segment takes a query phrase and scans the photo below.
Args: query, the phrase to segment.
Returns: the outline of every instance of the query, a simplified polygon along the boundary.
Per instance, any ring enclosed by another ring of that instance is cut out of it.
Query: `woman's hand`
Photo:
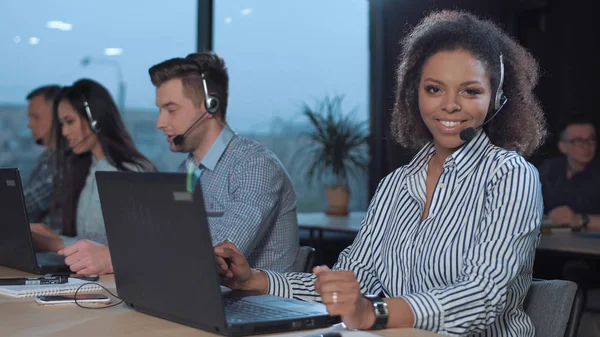
[[[264,293],[268,293],[268,280],[266,276],[263,272],[251,269],[244,256],[235,245],[230,241],[227,240],[217,245],[214,250],[217,264],[223,285],[231,289],[238,290],[250,290],[257,291]]]
[[[352,271],[332,271],[326,266],[318,266],[313,269],[313,273],[317,276],[315,287],[316,291],[321,295],[322,302],[325,304],[330,315],[335,316],[340,315],[345,325],[349,328],[365,330],[371,328],[375,322],[375,313],[372,303],[361,294],[359,283],[355,275]]]

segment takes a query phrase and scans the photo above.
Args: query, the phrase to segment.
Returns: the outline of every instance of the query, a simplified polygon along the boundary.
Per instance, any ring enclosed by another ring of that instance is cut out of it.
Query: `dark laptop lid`
[[[16,168],[0,168],[0,265],[33,273],[38,272],[35,252],[32,240],[28,216],[24,199],[19,170]]]
[[[96,176],[101,204],[119,297],[136,309],[145,313],[218,333],[225,333],[226,322],[220,288],[220,283],[214,258],[206,259],[207,256],[213,256],[212,243],[209,231],[200,186],[193,195],[186,191],[186,174],[177,173],[97,172]]]

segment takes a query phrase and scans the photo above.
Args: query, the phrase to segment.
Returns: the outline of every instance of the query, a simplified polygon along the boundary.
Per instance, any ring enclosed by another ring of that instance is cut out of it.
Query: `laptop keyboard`
[[[263,306],[250,302],[244,300],[240,298],[223,298],[224,302],[227,321],[233,323],[237,322],[254,321],[279,320],[304,316],[305,314],[288,310],[284,311],[278,308]]]

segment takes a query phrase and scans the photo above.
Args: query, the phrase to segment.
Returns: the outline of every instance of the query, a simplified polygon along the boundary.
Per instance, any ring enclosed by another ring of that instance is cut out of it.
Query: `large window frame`
[[[213,0],[198,0],[198,4],[197,27],[197,51],[209,51],[213,49]]]
[[[376,38],[378,35],[382,34],[382,26],[372,19],[379,14],[371,8],[369,15],[369,43],[370,49],[369,72],[368,76],[369,80],[369,95],[368,99],[369,109],[369,118],[370,142],[369,146],[370,158],[368,169],[369,184],[368,185],[368,199],[370,200],[374,193],[378,178],[381,173],[381,162],[384,156],[382,149],[374,139],[379,139],[384,135],[379,121],[374,122],[373,118],[379,115],[373,111],[381,111],[382,107],[381,100],[376,98],[381,96],[381,84],[374,75],[384,67],[378,57],[382,52],[383,47],[381,40]],[[213,20],[214,0],[198,0],[198,12],[197,51],[212,51],[214,35]]]

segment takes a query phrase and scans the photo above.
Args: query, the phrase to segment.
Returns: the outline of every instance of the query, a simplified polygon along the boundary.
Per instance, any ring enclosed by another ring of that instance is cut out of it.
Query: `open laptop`
[[[36,253],[34,247],[31,235],[31,231],[19,172],[17,168],[0,168],[0,265],[36,274],[70,274],[70,268],[65,264],[64,257],[52,252],[40,252]]]
[[[177,173],[95,172],[119,297],[131,307],[141,312],[218,334],[236,336],[326,327],[339,322],[339,318],[329,316],[324,305],[268,295],[259,295],[229,290],[221,287],[205,208],[200,185],[191,194],[186,191],[187,174]]]

